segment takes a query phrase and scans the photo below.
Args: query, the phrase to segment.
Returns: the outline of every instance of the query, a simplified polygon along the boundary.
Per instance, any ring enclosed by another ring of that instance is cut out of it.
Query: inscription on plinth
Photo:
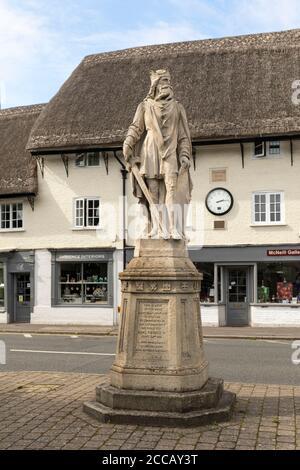
[[[167,347],[168,343],[168,301],[139,300],[137,303],[136,322],[137,327],[136,332],[135,352],[163,353],[168,351]]]

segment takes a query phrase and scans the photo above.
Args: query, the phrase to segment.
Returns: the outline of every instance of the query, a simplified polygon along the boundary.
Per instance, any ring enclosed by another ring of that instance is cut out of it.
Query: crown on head
[[[170,81],[170,74],[168,70],[164,69],[153,71],[152,69],[150,73],[151,83],[152,83],[158,80],[163,77],[167,77]]]

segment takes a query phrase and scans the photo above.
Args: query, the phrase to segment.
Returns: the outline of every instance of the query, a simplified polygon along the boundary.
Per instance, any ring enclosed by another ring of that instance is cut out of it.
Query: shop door
[[[15,322],[20,323],[30,323],[31,304],[30,299],[31,301],[31,296],[30,273],[23,273],[21,274],[15,274]]]
[[[227,280],[226,284],[227,292],[227,326],[245,326],[249,324],[249,267],[231,267],[227,269]]]

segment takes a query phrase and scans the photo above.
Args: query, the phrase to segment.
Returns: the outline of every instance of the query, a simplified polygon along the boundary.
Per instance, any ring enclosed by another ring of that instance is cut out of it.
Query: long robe
[[[162,180],[172,174],[179,174],[178,179],[178,203],[185,204],[189,202],[191,196],[192,184],[189,172],[180,170],[180,157],[187,157],[190,161],[191,155],[191,142],[186,115],[183,106],[174,99],[168,100],[154,100],[150,98],[146,98],[138,107],[135,114],[134,119],[128,130],[125,143],[133,149],[134,159],[133,163],[138,163],[140,174],[145,178],[153,178]],[[141,191],[133,177],[133,192],[136,197],[143,198]]]

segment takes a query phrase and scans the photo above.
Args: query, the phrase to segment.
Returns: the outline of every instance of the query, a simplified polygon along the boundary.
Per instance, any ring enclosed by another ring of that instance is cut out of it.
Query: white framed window
[[[76,198],[74,201],[74,224],[75,228],[95,228],[99,226],[100,220],[100,198]]]
[[[23,203],[19,202],[13,203],[6,203],[0,204],[0,229],[4,231],[7,230],[14,230],[23,229]]]
[[[262,224],[260,225],[285,224],[284,194],[281,190],[277,192],[257,192],[253,193],[252,210],[252,223],[257,225]]]
[[[253,152],[253,156],[254,158],[258,158],[271,157],[280,155],[281,151],[281,145],[280,141],[276,140],[267,141],[267,142],[260,140],[258,140],[254,142]]]
[[[100,156],[99,152],[82,152],[84,153],[80,153],[76,154],[75,162],[75,166],[78,167],[90,167],[99,166],[100,164]]]
[[[266,146],[264,141],[259,140],[254,142],[254,153],[253,153],[255,158],[260,157],[264,157],[266,154]]]
[[[273,140],[275,141],[270,141],[266,144],[268,144],[268,155],[280,155],[280,141],[277,141]]]

